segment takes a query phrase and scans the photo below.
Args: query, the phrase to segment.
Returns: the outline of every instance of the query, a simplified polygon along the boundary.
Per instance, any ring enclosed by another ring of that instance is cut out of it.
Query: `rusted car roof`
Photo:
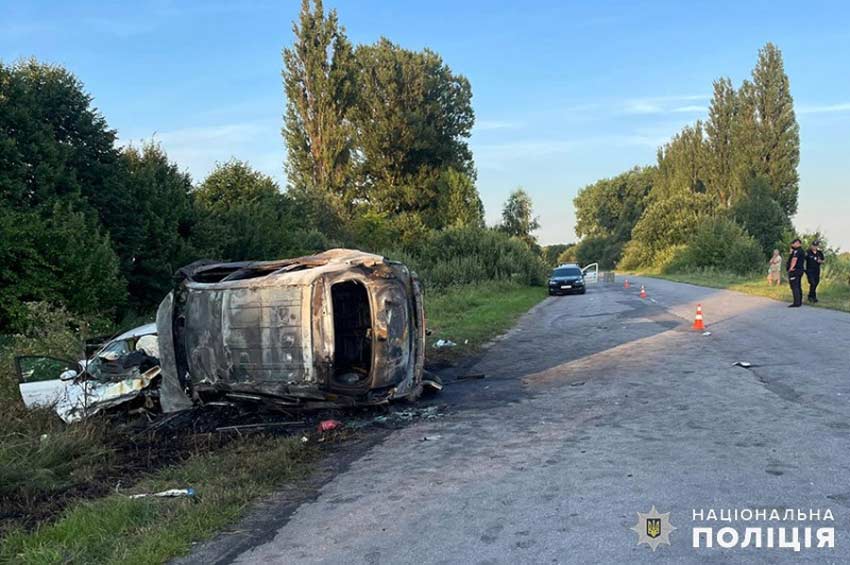
[[[335,249],[315,255],[277,261],[229,263],[199,262],[180,270],[178,285],[161,304],[157,318],[163,379],[161,400],[164,411],[172,411],[213,399],[261,402],[274,405],[303,407],[378,403],[405,396],[415,396],[421,387],[424,353],[424,317],[421,290],[414,274],[404,265],[381,256],[350,249]]]

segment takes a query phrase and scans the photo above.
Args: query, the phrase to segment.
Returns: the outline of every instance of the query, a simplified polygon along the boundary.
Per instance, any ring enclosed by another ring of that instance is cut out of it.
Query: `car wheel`
[[[586,289],[582,289],[580,293],[581,294],[583,295],[586,294]]]

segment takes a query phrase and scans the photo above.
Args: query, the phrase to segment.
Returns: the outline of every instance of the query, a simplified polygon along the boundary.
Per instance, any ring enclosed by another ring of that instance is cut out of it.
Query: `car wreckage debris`
[[[320,421],[317,427],[317,431],[322,432],[331,431],[336,429],[343,425],[341,422],[337,420],[330,419]]]
[[[253,424],[231,425],[218,427],[214,430],[220,433],[235,432],[239,433],[260,432],[273,431],[279,429],[304,428],[307,424],[302,421],[286,421],[284,422],[270,422]]]
[[[68,424],[104,411],[171,415],[209,405],[240,406],[292,416],[298,412],[383,405],[398,399],[416,400],[424,391],[439,392],[444,385],[438,376],[424,372],[425,322],[422,289],[416,275],[401,263],[356,250],[334,249],[315,255],[284,260],[234,263],[196,262],[177,271],[174,288],[160,304],[156,323],[137,328],[105,343],[93,360],[67,363],[79,369],[57,374],[54,381],[74,384],[61,386],[65,397],[51,403]],[[156,418],[148,432],[175,425],[182,415],[174,419]],[[223,426],[226,431],[237,431],[234,426]]]
[[[129,495],[129,499],[137,499],[150,497],[165,498],[192,497],[196,494],[193,488],[185,488],[181,489],[171,489],[155,493],[145,493]]]
[[[163,411],[169,413],[217,402],[239,404],[286,412],[382,405],[397,399],[416,400],[425,387],[439,391],[443,385],[438,379],[424,375],[425,322],[422,292],[417,277],[403,264],[357,250],[333,249],[316,255],[277,261],[227,263],[197,262],[178,270],[175,289],[161,302],[156,318],[162,376],[160,400]]]
[[[482,373],[476,373],[472,374],[459,375],[454,379],[458,381],[469,380],[480,380],[486,378],[486,374]]]

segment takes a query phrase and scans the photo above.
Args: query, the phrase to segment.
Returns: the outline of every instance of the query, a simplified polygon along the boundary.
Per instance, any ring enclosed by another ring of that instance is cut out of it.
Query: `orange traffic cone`
[[[701,304],[698,304],[694,322],[692,329],[701,331],[705,329]]]
[[[645,290],[644,285],[641,285],[640,296],[643,299],[647,298],[647,294]]]
[[[630,283],[628,279],[625,279],[624,285],[624,289],[629,289],[630,287]]]

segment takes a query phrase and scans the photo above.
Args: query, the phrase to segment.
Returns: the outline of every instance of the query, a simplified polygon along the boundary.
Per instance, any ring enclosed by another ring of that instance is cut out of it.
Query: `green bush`
[[[773,250],[783,239],[783,235],[791,226],[790,222],[779,203],[772,198],[770,186],[765,178],[761,177],[747,178],[744,195],[735,202],[731,210],[731,217],[749,233],[759,243],[765,257],[771,256]]]
[[[555,244],[551,245],[545,246],[541,248],[541,256],[548,267],[553,268],[564,262],[575,262],[573,261],[560,261],[559,258],[566,253],[575,247],[575,244]]]
[[[0,507],[12,509],[34,497],[43,497],[61,492],[70,487],[88,482],[95,470],[110,465],[112,452],[105,444],[104,430],[93,421],[67,427],[49,407],[27,410],[21,400],[14,365],[14,355],[48,355],[61,358],[78,359],[83,353],[82,336],[88,331],[85,323],[68,313],[66,309],[43,303],[23,303],[26,318],[21,333],[6,337],[0,351]]]
[[[9,415],[14,411],[13,407],[22,407],[14,364],[14,355],[44,355],[69,359],[80,359],[84,353],[83,339],[82,334],[87,331],[85,323],[68,312],[64,307],[51,305],[45,302],[28,302],[20,304],[24,315],[20,333],[6,336],[0,351],[0,401],[4,409],[0,411],[0,424],[8,419],[11,423],[19,414]],[[102,331],[108,328],[100,327],[96,329]]]
[[[618,269],[630,271],[640,269],[651,265],[654,257],[651,249],[640,241],[636,240],[631,240],[625,246],[623,252],[622,257],[616,266]]]
[[[842,284],[850,284],[850,253],[846,253],[837,254],[832,257],[827,256],[823,269],[823,278],[832,281]]]
[[[557,260],[554,266],[565,263],[572,263],[576,262],[576,244],[570,244],[563,252],[558,255]]]
[[[612,269],[620,259],[624,246],[623,242],[614,237],[592,236],[584,239],[576,246],[575,255],[577,262],[583,266],[598,262],[601,269]]]
[[[541,257],[522,241],[497,230],[472,227],[461,227],[431,232],[415,244],[404,249],[386,250],[382,254],[405,263],[415,270],[426,286],[441,288],[461,284],[477,283],[487,281],[509,281],[529,285],[542,285],[546,276],[546,267]]]
[[[689,239],[686,245],[674,247],[656,254],[655,266],[668,273],[704,269],[715,269],[720,271],[744,275],[749,274],[761,268],[764,261],[761,245],[741,227],[733,221],[723,217],[716,217],[701,222],[694,233]]]
[[[663,249],[657,252],[654,257],[654,268],[663,273],[670,273],[688,271],[694,269],[691,264],[692,260],[688,252],[688,244],[676,244]]]

